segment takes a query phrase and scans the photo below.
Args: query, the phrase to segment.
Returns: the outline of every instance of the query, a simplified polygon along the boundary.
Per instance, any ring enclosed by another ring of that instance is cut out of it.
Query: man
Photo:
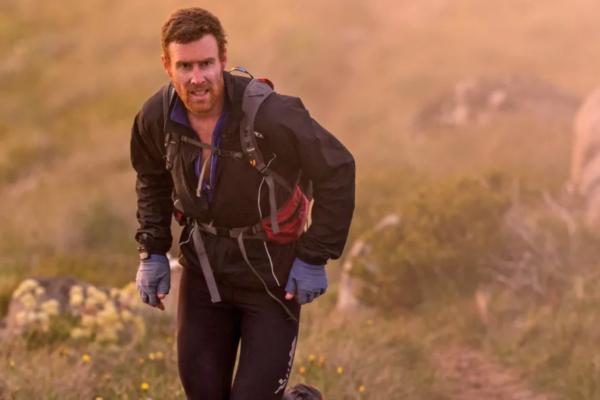
[[[325,263],[341,255],[347,236],[354,206],[354,159],[341,143],[312,119],[299,99],[274,93],[262,82],[225,72],[227,58],[225,33],[218,19],[201,8],[187,8],[174,12],[162,27],[162,63],[174,90],[164,87],[148,100],[137,115],[132,129],[131,148],[132,164],[137,173],[138,218],[139,228],[136,234],[141,261],[136,278],[142,301],[160,309],[170,286],[169,264],[165,256],[171,245],[170,223],[173,212],[184,227],[180,241],[183,269],[180,287],[178,323],[178,359],[180,376],[188,398],[205,400],[282,399],[291,369],[297,337],[300,307],[324,293],[327,287]],[[311,181],[314,193],[310,227],[303,231],[308,210],[303,182]],[[258,107],[252,129],[240,130],[240,126],[251,126],[249,104]],[[235,379],[233,373],[240,342],[240,353]],[[251,93],[251,87],[260,91],[260,96]],[[259,96],[264,101],[259,105],[254,102]]]

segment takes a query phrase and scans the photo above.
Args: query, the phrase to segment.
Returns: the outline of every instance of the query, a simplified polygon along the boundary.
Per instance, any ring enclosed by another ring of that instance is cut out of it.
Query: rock
[[[346,256],[342,265],[342,272],[340,278],[340,282],[336,310],[343,312],[352,312],[364,307],[360,302],[358,298],[361,282],[352,276],[353,264],[356,258],[366,256],[370,250],[368,243],[376,234],[385,229],[400,224],[400,217],[395,214],[390,214],[383,218],[373,227],[358,237],[351,246],[347,256]]]
[[[473,78],[464,79],[458,82],[449,90],[422,108],[415,118],[416,127],[424,130],[458,128],[474,124],[486,124],[493,120],[494,116],[502,114],[520,114],[529,115],[543,121],[554,123],[561,121],[568,123],[575,113],[580,101],[575,97],[560,91],[551,85],[539,80],[520,77],[515,77],[507,79]]]
[[[574,142],[572,154],[571,172],[569,188],[582,199],[584,208],[584,218],[587,226],[597,226],[600,221],[600,87],[587,97],[577,113],[574,123]]]

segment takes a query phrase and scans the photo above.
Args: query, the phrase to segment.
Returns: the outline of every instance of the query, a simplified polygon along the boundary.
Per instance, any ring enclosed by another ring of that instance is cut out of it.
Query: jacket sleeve
[[[135,118],[132,129],[130,153],[132,165],[137,174],[136,182],[137,204],[137,218],[139,225],[135,237],[138,242],[143,245],[152,253],[166,253],[171,246],[172,238],[170,226],[173,208],[171,196],[173,188],[172,180],[163,157],[164,135],[157,124],[152,125],[145,122],[141,111]]]
[[[353,156],[336,138],[313,119],[298,98],[274,94],[266,101],[268,112],[272,117],[270,125],[286,137],[286,142],[294,145],[293,153],[303,174],[313,182],[314,202],[311,213],[311,225],[298,241],[296,251],[297,257],[308,263],[315,264],[325,264],[328,259],[336,259],[340,257],[346,242],[353,214],[355,201],[355,162]]]

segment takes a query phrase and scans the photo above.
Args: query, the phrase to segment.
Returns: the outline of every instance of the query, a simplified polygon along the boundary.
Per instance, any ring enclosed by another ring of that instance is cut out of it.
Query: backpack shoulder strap
[[[257,145],[254,127],[255,118],[262,103],[273,93],[273,89],[265,83],[256,79],[251,79],[244,91],[242,102],[242,110],[244,115],[242,121],[240,129],[240,138],[242,150],[249,159],[250,163],[262,173],[267,167],[264,162],[261,152]]]
[[[175,90],[171,82],[163,86],[161,90],[162,94],[163,118],[164,129],[166,132],[166,128],[169,115],[170,108],[174,98],[175,94]]]
[[[247,86],[244,92],[242,100],[242,110],[244,115],[241,122],[240,131],[240,140],[242,150],[249,160],[250,164],[266,176],[271,175],[276,182],[284,187],[292,193],[292,188],[286,180],[278,174],[270,170],[266,164],[256,140],[257,134],[254,129],[254,122],[259,109],[263,102],[274,92],[272,86],[264,79],[255,79],[253,78]]]
[[[245,89],[242,100],[242,110],[244,115],[241,122],[240,131],[240,139],[242,151],[247,157],[251,165],[255,168],[263,175],[269,191],[269,197],[272,231],[277,234],[280,231],[277,219],[277,207],[275,195],[275,180],[291,192],[292,188],[284,178],[269,169],[265,162],[256,140],[256,134],[254,128],[255,119],[259,109],[262,104],[273,92],[273,88],[265,81],[252,78]]]

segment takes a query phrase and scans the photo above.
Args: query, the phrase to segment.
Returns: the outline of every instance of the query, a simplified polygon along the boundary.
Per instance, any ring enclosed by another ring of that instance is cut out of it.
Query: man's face
[[[217,41],[213,35],[208,34],[195,41],[184,44],[172,42],[168,45],[168,58],[163,55],[162,59],[164,68],[171,79],[177,93],[188,110],[194,115],[202,117],[220,113],[224,97],[224,90],[223,71],[225,67],[226,58],[220,59]]]

